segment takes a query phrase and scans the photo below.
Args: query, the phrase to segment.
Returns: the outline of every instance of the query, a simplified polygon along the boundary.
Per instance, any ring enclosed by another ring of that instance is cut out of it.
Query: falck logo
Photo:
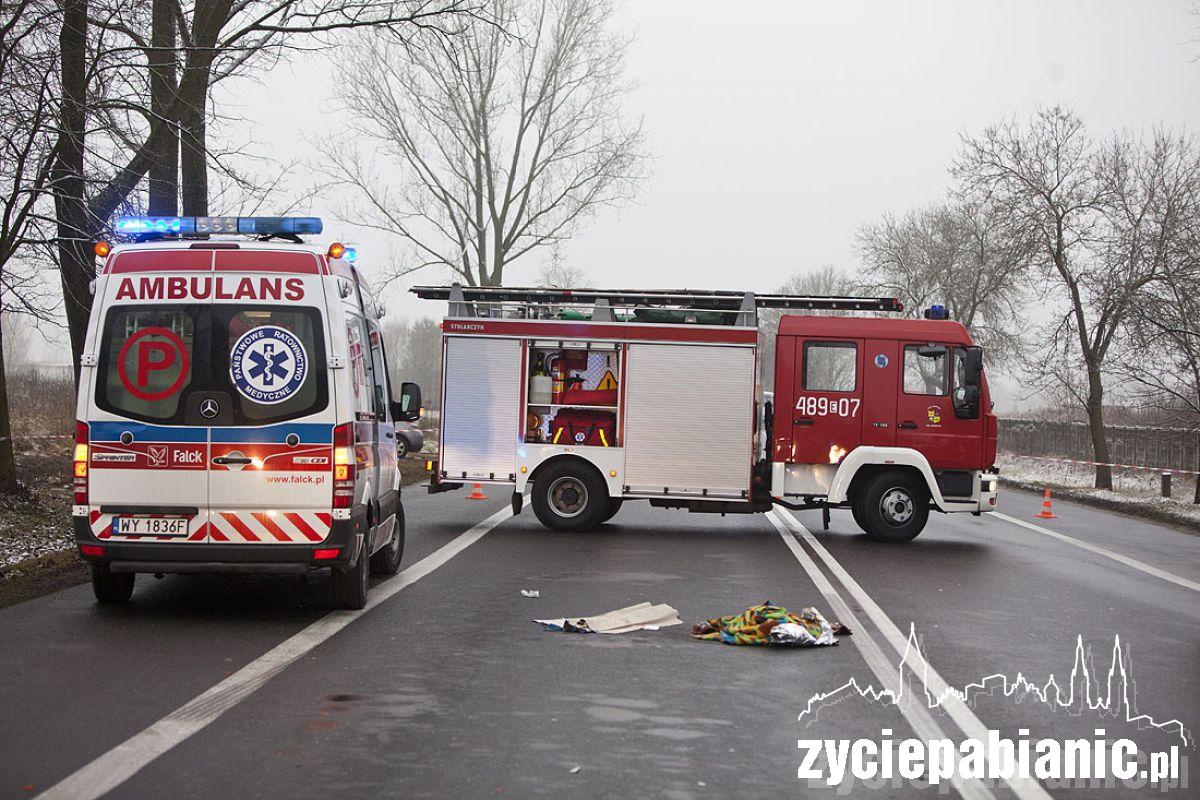
[[[297,393],[305,382],[309,366],[306,352],[300,340],[291,332],[281,327],[265,325],[255,328],[240,337],[233,347],[230,357],[230,374],[237,391],[251,401],[262,404],[275,404],[284,402]]]
[[[216,417],[219,412],[219,406],[215,400],[210,398],[202,401],[200,408],[200,414],[206,419],[212,419]]]

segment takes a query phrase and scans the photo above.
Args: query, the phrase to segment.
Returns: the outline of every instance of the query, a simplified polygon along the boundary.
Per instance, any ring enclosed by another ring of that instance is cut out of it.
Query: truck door
[[[956,416],[952,395],[952,364],[962,349],[949,345],[905,342],[902,349],[901,391],[897,395],[897,418],[896,446],[915,448],[924,455],[934,469],[974,469],[979,467],[982,419],[961,419]]]
[[[874,446],[894,446],[896,441],[896,395],[900,365],[897,341],[888,339],[868,339],[863,358],[863,399],[862,444]]]
[[[207,304],[157,304],[114,303],[103,317],[95,377],[88,417],[91,443],[89,495],[92,531],[98,538],[118,541],[147,539],[171,542],[204,540],[207,536],[208,504],[207,472],[208,430],[192,417],[204,380],[206,366]]]
[[[834,464],[862,442],[862,382],[860,378],[863,340],[830,339],[798,336],[795,345],[795,365],[791,416],[793,451],[788,460],[794,463]],[[781,416],[777,410],[776,419]]]
[[[331,528],[333,426],[336,420],[327,356],[330,346],[324,291],[319,275],[289,279],[289,302],[213,302],[211,320],[211,380],[219,407],[209,421],[211,446],[209,489],[211,509],[210,541],[235,544],[308,544],[325,540]]]

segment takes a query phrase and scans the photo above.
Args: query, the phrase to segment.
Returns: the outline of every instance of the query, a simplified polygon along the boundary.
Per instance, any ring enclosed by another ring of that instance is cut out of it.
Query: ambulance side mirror
[[[401,382],[401,400],[391,402],[391,412],[394,421],[416,422],[420,417],[422,409],[422,399],[420,386],[413,382]]]

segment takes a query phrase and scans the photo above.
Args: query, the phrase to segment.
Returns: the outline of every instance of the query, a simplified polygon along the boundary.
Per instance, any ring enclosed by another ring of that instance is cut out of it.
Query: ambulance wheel
[[[370,558],[370,570],[373,575],[393,575],[397,573],[402,559],[405,541],[405,519],[402,505],[397,510],[391,538],[387,545]]]
[[[864,485],[854,504],[860,526],[874,539],[887,542],[906,542],[918,536],[927,522],[929,511],[929,497],[925,485],[911,474],[897,471],[881,473],[869,479]]]
[[[100,604],[123,604],[129,602],[133,591],[136,577],[134,573],[113,573],[107,564],[99,563],[92,563],[91,568],[92,582],[95,598]]]
[[[354,566],[347,568],[333,567],[331,577],[331,593],[332,605],[337,608],[358,610],[364,608],[367,600],[369,577],[369,554],[367,550],[368,545],[364,542],[364,548]]]
[[[607,506],[599,521],[602,523],[611,520],[620,510],[623,504],[623,498],[610,498]]]
[[[609,498],[605,482],[594,469],[584,464],[561,461],[546,465],[537,475],[532,492],[532,504],[536,517],[545,527],[558,531],[581,531],[593,529],[602,521],[609,508]]]

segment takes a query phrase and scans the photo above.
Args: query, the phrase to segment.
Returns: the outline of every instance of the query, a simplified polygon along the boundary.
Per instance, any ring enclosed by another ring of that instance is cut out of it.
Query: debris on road
[[[529,598],[540,598],[540,590],[521,589],[520,592],[521,596]]]
[[[815,608],[809,607],[796,614],[783,607],[764,602],[749,608],[740,614],[709,619],[692,627],[693,638],[720,642],[733,645],[757,645],[807,647],[837,645],[836,636],[850,634],[850,630],[840,623],[830,622]]]
[[[576,774],[580,771],[581,767],[578,765],[572,767],[569,771],[570,774]]]
[[[534,620],[549,630],[563,632],[620,634],[644,629],[653,630],[682,623],[677,610],[668,605],[643,602],[635,605],[602,614],[589,616]]]

